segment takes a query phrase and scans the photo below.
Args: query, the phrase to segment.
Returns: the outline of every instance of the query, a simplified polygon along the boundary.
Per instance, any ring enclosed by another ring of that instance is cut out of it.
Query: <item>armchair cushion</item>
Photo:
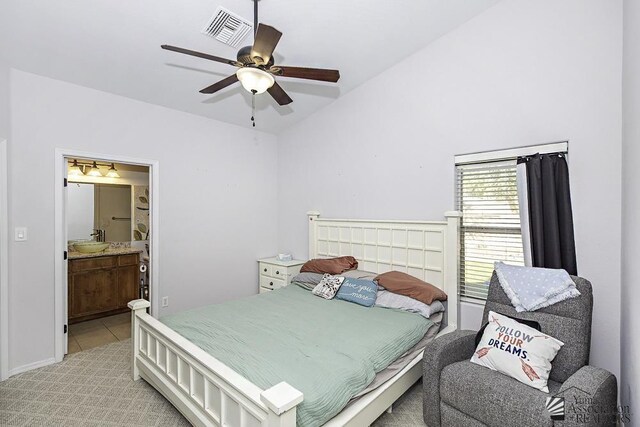
[[[448,365],[442,370],[440,381],[440,397],[442,402],[466,414],[487,425],[522,425],[553,426],[552,422],[545,408],[546,398],[556,393],[560,388],[561,384],[550,380],[548,384],[550,395],[525,385],[510,377],[474,364],[466,360]]]
[[[441,419],[442,423],[440,427],[458,426],[471,427],[486,427],[486,425],[454,408],[443,402],[441,402],[441,408],[440,406],[441,415]]]
[[[467,330],[458,330],[437,338],[430,342],[425,346],[423,359],[423,413],[425,423],[430,426],[440,426],[441,422],[440,415],[440,388],[441,372],[444,367],[453,363],[469,359],[472,355],[475,349],[474,336],[475,338],[475,331]]]

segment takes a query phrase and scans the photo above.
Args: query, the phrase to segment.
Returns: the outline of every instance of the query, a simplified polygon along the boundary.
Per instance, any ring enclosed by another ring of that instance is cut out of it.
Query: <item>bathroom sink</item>
[[[85,241],[83,242],[75,242],[73,245],[75,249],[79,252],[84,253],[95,253],[103,251],[109,247],[109,243],[92,241]]]

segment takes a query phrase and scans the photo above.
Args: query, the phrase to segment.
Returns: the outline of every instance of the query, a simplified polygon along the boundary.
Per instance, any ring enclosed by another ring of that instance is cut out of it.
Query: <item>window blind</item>
[[[457,208],[462,214],[460,233],[460,295],[472,298],[486,299],[489,281],[496,261],[502,261],[516,265],[524,265],[524,261],[516,180],[516,159],[512,160],[456,165],[457,184],[456,188]]]

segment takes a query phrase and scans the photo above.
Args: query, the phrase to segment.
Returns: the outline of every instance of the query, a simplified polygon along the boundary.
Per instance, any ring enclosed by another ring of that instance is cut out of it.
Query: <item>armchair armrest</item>
[[[429,426],[441,426],[440,409],[440,375],[443,368],[453,363],[468,359],[470,359],[475,349],[475,339],[476,331],[466,330],[458,330],[434,339],[425,346],[423,360],[423,414],[425,423]]]
[[[565,397],[565,420],[562,426],[603,426],[616,425],[617,413],[617,381],[615,376],[606,370],[592,366],[586,365],[581,368],[564,382],[556,396]]]

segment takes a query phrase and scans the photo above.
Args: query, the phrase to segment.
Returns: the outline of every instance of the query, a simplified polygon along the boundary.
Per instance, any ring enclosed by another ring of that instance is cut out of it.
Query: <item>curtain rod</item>
[[[533,144],[513,147],[509,148],[492,150],[488,150],[454,155],[455,156],[461,156],[492,153],[497,153],[503,151],[524,149],[538,147],[542,147],[550,145],[563,144],[567,144],[567,149],[568,151],[569,140],[562,140],[564,141],[559,141],[537,144]]]
[[[501,160],[511,160],[523,156],[535,154],[537,152],[542,154],[546,153],[561,152],[568,152],[568,141],[562,141],[553,143],[539,144],[516,147],[497,150],[493,150],[464,154],[454,156],[454,160],[456,165],[475,163],[491,162]]]

